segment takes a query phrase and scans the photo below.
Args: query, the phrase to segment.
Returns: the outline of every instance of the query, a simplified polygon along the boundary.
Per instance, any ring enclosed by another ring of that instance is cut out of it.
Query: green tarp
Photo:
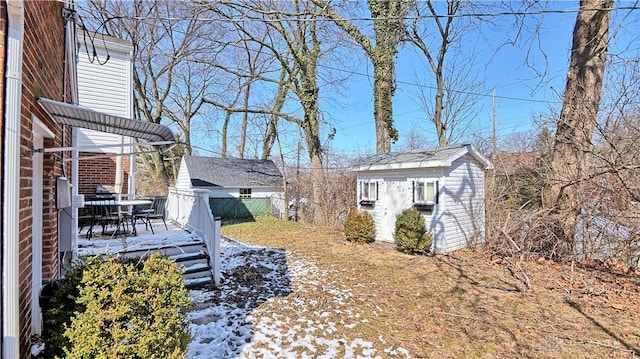
[[[210,198],[209,201],[213,215],[222,219],[233,219],[254,218],[258,216],[271,215],[271,198]]]

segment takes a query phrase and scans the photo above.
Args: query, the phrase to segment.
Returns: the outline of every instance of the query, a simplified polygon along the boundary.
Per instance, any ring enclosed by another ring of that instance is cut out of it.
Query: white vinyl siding
[[[439,253],[453,251],[484,240],[484,171],[482,166],[472,155],[464,154],[443,167],[403,168],[399,165],[391,169],[362,170],[357,173],[358,191],[362,191],[361,182],[374,181],[378,182],[378,199],[373,206],[360,206],[358,197],[358,209],[367,211],[372,215],[376,226],[376,241],[394,242],[393,235],[395,227],[395,218],[402,210],[416,206],[420,209],[428,230],[434,234],[434,250]],[[426,210],[423,205],[428,205]]]
[[[469,246],[484,240],[484,172],[477,162],[468,156],[463,156],[453,162],[446,174],[446,185],[441,188],[441,202],[447,202],[446,210],[442,214],[442,219],[446,230],[444,236],[436,245],[438,251],[446,252]]]
[[[100,46],[105,46],[99,41],[95,41],[97,57],[91,62],[84,45],[81,40],[79,53],[78,72],[78,85],[79,105],[97,111],[127,118],[132,118],[132,86],[130,78],[132,69],[130,53],[112,49],[108,50],[109,60],[107,61],[107,51]],[[122,136],[84,129],[78,129],[78,146],[107,145],[122,143]],[[114,153],[121,150],[117,148],[106,148],[101,150],[95,150],[95,152],[107,152]],[[89,54],[93,53],[90,48]],[[127,138],[127,142],[131,140]]]
[[[240,197],[240,192],[241,188],[235,187],[236,188],[206,187],[199,187],[197,188],[207,189],[210,191],[209,198],[229,198],[233,197],[238,198]],[[281,197],[283,194],[282,190],[278,190],[277,188],[269,187],[254,187],[250,188],[251,194],[250,198],[262,198]]]
[[[175,188],[180,189],[191,189],[191,180],[184,158],[181,161],[181,162],[178,174],[175,185]]]

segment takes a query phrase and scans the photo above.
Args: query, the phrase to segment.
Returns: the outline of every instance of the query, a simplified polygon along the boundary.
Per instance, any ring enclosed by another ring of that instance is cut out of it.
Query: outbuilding
[[[357,173],[357,198],[359,210],[369,212],[375,221],[376,229],[376,240],[393,242],[396,216],[405,209],[415,207],[421,211],[428,229],[435,235],[431,250],[436,253],[448,252],[484,241],[485,231],[485,171],[492,168],[491,162],[469,144],[438,148],[423,149],[375,155],[358,160],[351,169]]]
[[[284,211],[283,177],[280,171],[273,161],[269,160],[228,158],[197,156],[183,156],[175,187],[179,189],[204,189],[209,190],[210,202],[214,215],[224,218],[241,218],[272,213],[278,215]]]

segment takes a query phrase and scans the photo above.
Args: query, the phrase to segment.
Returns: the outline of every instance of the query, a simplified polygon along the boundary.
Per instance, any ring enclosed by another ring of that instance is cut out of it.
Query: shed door
[[[395,229],[396,216],[405,208],[409,206],[407,190],[407,182],[406,178],[401,180],[390,180],[386,182],[384,209],[384,224],[382,230],[382,238],[386,241],[393,242],[394,240],[393,236]]]

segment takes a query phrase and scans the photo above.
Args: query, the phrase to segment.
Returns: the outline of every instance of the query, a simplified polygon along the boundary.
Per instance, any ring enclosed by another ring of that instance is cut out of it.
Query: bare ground
[[[532,289],[526,289],[524,276],[510,261],[491,257],[479,249],[462,250],[448,255],[418,256],[399,253],[392,244],[378,243],[363,245],[346,242],[339,231],[320,228],[310,228],[299,224],[269,219],[258,219],[257,221],[223,226],[223,234],[246,243],[283,249],[288,253],[287,260],[301,258],[312,263],[323,271],[324,286],[313,285],[313,290],[304,290],[305,283],[301,283],[284,298],[305,300],[307,313],[291,312],[286,300],[274,300],[259,304],[260,315],[320,315],[337,299],[332,291],[319,289],[339,287],[354,295],[339,298],[343,305],[354,310],[347,315],[359,317],[356,326],[340,326],[326,337],[361,338],[372,343],[377,357],[398,356],[391,348],[404,348],[415,358],[449,358],[453,357],[504,358],[518,357],[535,358],[629,358],[640,356],[640,278],[637,273],[615,273],[615,268],[605,268],[595,263],[573,265],[532,258],[521,263]]]

